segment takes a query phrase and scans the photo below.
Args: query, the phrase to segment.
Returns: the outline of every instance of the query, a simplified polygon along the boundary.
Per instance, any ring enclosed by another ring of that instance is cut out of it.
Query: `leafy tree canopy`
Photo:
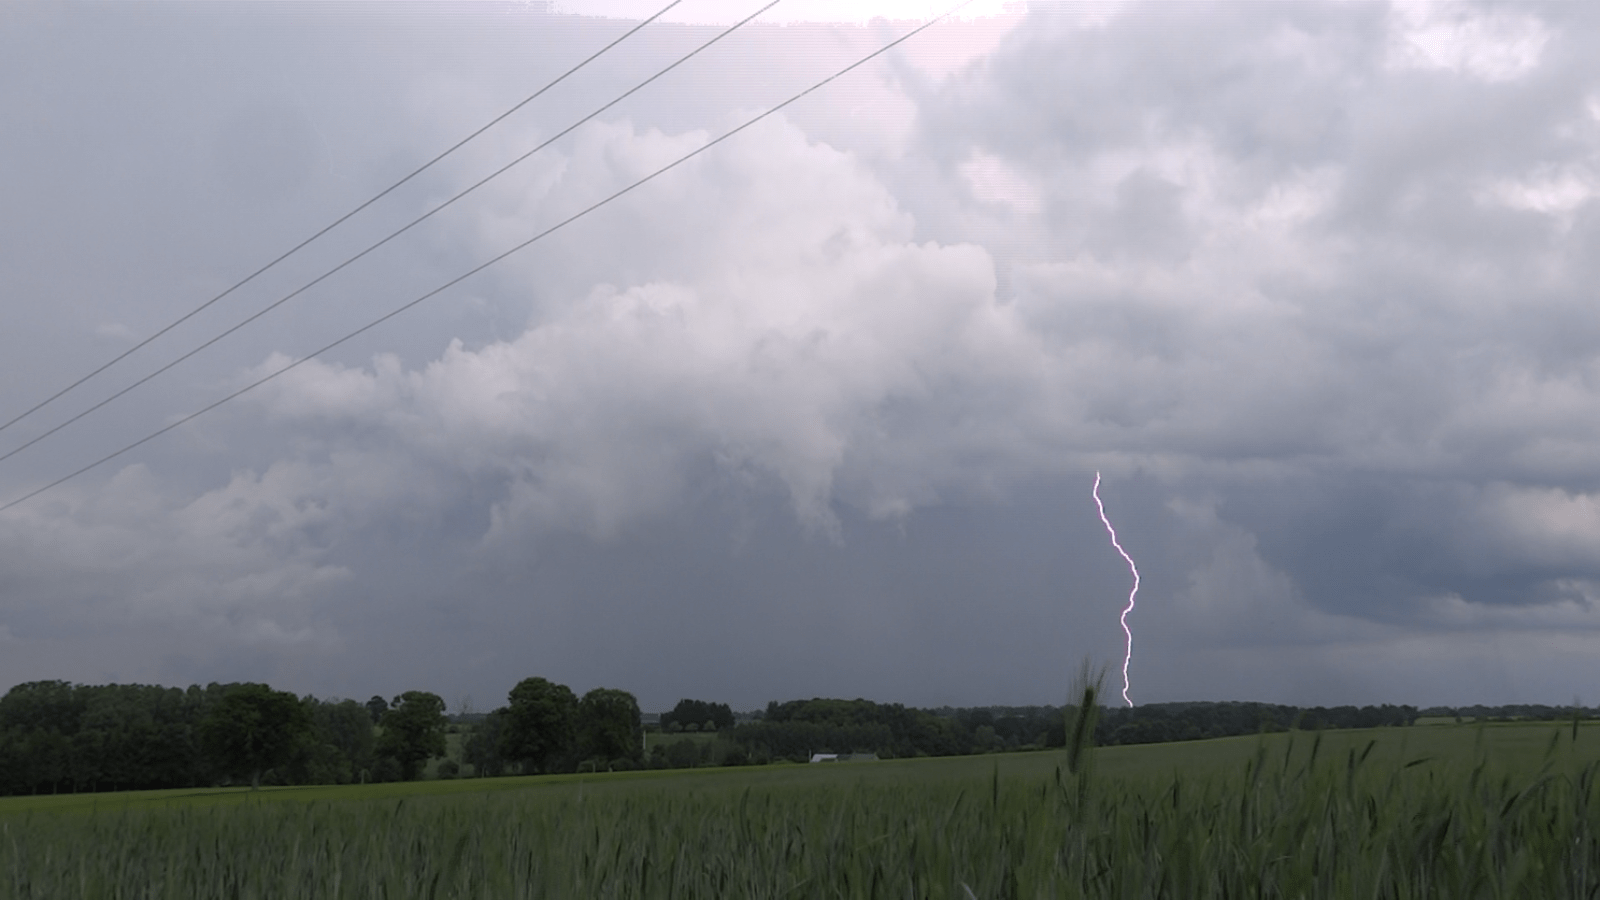
[[[377,742],[377,751],[380,755],[392,757],[400,763],[402,780],[414,780],[422,764],[431,758],[444,755],[446,751],[446,731],[445,702],[437,694],[421,691],[408,691],[395,699],[380,721],[382,733]]]
[[[266,770],[286,762],[295,754],[301,735],[309,725],[308,712],[293,693],[275,691],[265,684],[247,683],[229,686],[201,719],[199,730],[202,744],[207,755],[220,770],[237,777],[249,776],[253,787],[259,787],[261,775]]]
[[[507,763],[501,752],[502,738],[509,716],[509,710],[503,707],[490,713],[473,728],[463,747],[463,759],[473,766],[474,774],[480,777],[492,777],[504,774]]]
[[[575,748],[578,699],[567,686],[551,682],[543,678],[534,677],[522,680],[510,691],[506,722],[501,738],[501,754],[507,759],[522,763],[525,771],[549,772],[557,770]]]
[[[681,699],[671,711],[662,715],[661,720],[662,727],[669,729],[675,723],[686,730],[691,723],[703,731],[707,722],[713,723],[713,731],[732,727],[735,721],[733,713],[727,704],[688,699]]]
[[[616,689],[598,688],[585,693],[578,706],[578,723],[580,750],[583,756],[592,759],[613,760],[621,758],[638,759],[642,757],[642,729],[641,714],[636,698],[630,693]]]

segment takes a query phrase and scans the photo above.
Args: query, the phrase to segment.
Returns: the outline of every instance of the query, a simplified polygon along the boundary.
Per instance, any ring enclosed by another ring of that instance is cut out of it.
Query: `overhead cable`
[[[328,344],[279,368],[218,400],[76,470],[0,506],[0,513],[10,509],[125,454],[254,390],[416,306],[530,246],[562,228],[605,206],[785,108],[906,41],[968,5],[972,0],[963,2],[800,92],[602,199],[567,217],[511,248]]]
[[[419,175],[568,78],[678,5],[683,0],[672,0],[668,5],[569,69],[541,88],[399,180],[223,291],[142,340],[92,371],[26,410],[0,425],[0,433],[50,404],[159,338],[250,282]]]
[[[2,462],[57,433],[187,360],[267,314],[407,232],[596,117],[700,53],[777,4],[780,0],[772,0],[767,5],[731,26],[612,100],[485,177],[429,210],[402,227],[291,292],[169,362],[82,411],[0,455]]]

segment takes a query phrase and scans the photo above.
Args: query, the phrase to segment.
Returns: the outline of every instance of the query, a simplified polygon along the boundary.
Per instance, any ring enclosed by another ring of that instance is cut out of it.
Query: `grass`
[[[194,791],[0,799],[0,897],[165,897],[924,897],[1588,897],[1600,890],[1599,727],[1538,722],[1299,734],[1101,749],[1073,775],[1060,752],[894,761],[846,767],[800,765],[247,791]]]
[[[647,752],[658,745],[671,745],[685,738],[697,744],[707,744],[715,742],[718,737],[717,732],[676,732],[646,731],[645,736],[645,747]]]

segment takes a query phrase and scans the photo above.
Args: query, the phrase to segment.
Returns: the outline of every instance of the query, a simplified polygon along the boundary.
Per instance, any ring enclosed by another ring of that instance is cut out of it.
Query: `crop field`
[[[0,801],[0,897],[640,898],[1427,897],[1590,897],[1600,893],[1600,726],[1544,723],[1494,724],[1292,734],[1100,749],[1079,758],[1074,772],[1064,751],[839,765],[800,765],[356,786],[10,798]]]
[[[717,738],[717,734],[713,732],[682,732],[670,733],[658,731],[651,731],[645,733],[645,748],[647,752],[658,745],[669,745],[686,739],[699,744],[708,744],[714,742]]]

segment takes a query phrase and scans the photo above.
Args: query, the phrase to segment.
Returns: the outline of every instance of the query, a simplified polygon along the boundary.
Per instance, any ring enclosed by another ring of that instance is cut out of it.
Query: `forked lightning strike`
[[[1126,636],[1126,650],[1122,671],[1124,683],[1122,694],[1124,701],[1131,707],[1133,705],[1128,693],[1129,689],[1129,668],[1131,661],[1132,633],[1127,621],[1127,615],[1135,608],[1135,599],[1140,583],[1139,572],[1133,560],[1120,544],[1115,531],[1105,512],[1103,503],[1098,493],[1101,478],[1100,473],[1096,472],[1092,493],[1098,509],[1101,520],[1108,532],[1113,546],[1128,564],[1133,576],[1133,585],[1128,598],[1128,602],[1120,617],[1121,624]]]

